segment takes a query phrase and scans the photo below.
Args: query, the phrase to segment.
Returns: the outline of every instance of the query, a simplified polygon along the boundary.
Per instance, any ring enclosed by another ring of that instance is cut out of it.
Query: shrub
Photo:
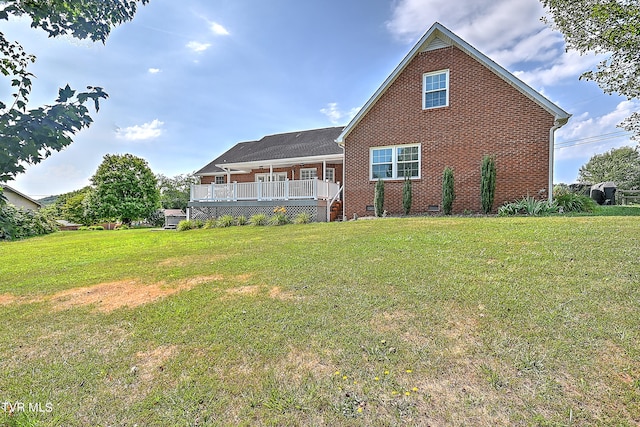
[[[234,225],[235,223],[235,218],[231,215],[224,215],[217,219],[217,226],[220,227],[229,227]]]
[[[412,204],[412,182],[409,177],[406,177],[404,182],[403,189],[403,199],[402,199],[404,214],[409,215]]]
[[[268,220],[269,224],[277,226],[281,225],[285,225],[289,223],[290,223],[290,221],[286,214],[281,213],[277,213]]]
[[[293,221],[296,224],[307,224],[311,222],[312,220],[311,215],[307,212],[302,212],[297,215],[296,216]]]
[[[261,214],[256,214],[251,216],[249,219],[249,224],[255,226],[263,226],[267,225],[269,221],[267,215],[263,213],[259,213]]]
[[[206,224],[201,220],[183,220],[178,223],[177,227],[177,231],[185,231],[193,229],[204,228],[202,227]]]
[[[538,200],[532,197],[528,196],[517,201],[505,204],[498,209],[498,215],[501,216],[526,215],[538,216],[539,215],[545,215],[558,212],[558,206],[554,203],[550,203],[546,200]]]
[[[57,231],[57,224],[45,214],[38,211],[33,211],[26,209],[19,209],[12,205],[4,203],[0,205],[0,240],[15,240],[40,235],[48,234]]]
[[[238,226],[242,226],[247,224],[248,223],[248,219],[244,216],[241,215],[236,218],[235,221]]]
[[[495,160],[493,156],[485,155],[482,160],[481,173],[481,204],[483,212],[487,214],[491,212],[493,206],[496,183],[496,171]]]
[[[558,195],[555,198],[555,202],[558,207],[562,209],[563,212],[593,212],[596,207],[596,201],[587,196],[569,192],[564,194]]]
[[[449,167],[446,167],[443,172],[442,193],[442,203],[443,211],[445,215],[451,215],[452,211],[453,203],[455,199],[454,180],[453,170]]]
[[[382,179],[378,179],[375,188],[374,197],[375,217],[379,217],[383,216],[384,208],[384,182]]]
[[[128,230],[131,228],[125,224],[123,224],[121,225],[120,226],[115,229],[117,230]]]
[[[99,225],[95,225],[93,226],[89,226],[88,229],[94,231],[102,231],[104,230],[104,226]]]
[[[210,218],[206,220],[203,227],[205,229],[209,229],[216,228],[218,225],[218,221],[214,218]]]

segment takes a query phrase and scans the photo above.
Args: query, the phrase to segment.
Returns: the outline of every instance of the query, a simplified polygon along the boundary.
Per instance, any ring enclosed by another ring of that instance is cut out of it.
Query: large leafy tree
[[[579,170],[578,181],[582,183],[595,184],[600,182],[611,181],[616,183],[617,187],[623,189],[640,189],[640,151],[631,147],[621,147],[604,153],[595,155],[584,165]]]
[[[106,154],[92,179],[94,190],[89,196],[93,209],[102,219],[117,219],[127,225],[135,220],[144,219],[152,215],[159,208],[159,195],[156,178],[144,159],[129,154],[121,155],[112,155]]]
[[[162,174],[158,174],[156,177],[158,182],[158,188],[160,192],[160,201],[162,209],[186,209],[190,198],[190,193],[191,185],[199,182],[198,178],[192,174],[183,174],[172,177],[168,177]]]
[[[540,0],[550,13],[553,25],[563,33],[568,47],[583,53],[595,52],[609,55],[606,60],[602,61],[595,70],[585,72],[580,78],[594,81],[608,94],[617,93],[630,99],[640,98],[640,3],[636,0]],[[636,139],[640,138],[640,113],[636,112],[622,123],[621,127],[633,132]]]
[[[34,75],[28,71],[28,66],[36,60],[35,56],[27,53],[18,42],[8,40],[0,30],[0,71],[11,83],[10,95],[5,103],[0,99],[0,183],[9,181],[25,170],[24,164],[37,164],[55,151],[59,151],[71,143],[74,135],[92,123],[86,103],[91,102],[97,113],[99,109],[99,101],[108,97],[101,87],[88,86],[86,91],[76,91],[67,85],[59,90],[58,97],[50,104],[30,109],[28,104]],[[80,39],[105,42],[112,28],[133,18],[139,3],[146,4],[150,0],[0,0],[0,23],[19,16],[28,16],[32,21],[31,26],[46,31],[50,37],[68,35]]]

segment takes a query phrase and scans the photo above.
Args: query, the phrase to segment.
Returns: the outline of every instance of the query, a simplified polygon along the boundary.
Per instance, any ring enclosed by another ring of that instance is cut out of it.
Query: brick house
[[[402,187],[405,176],[413,181],[413,212],[419,213],[437,209],[441,203],[443,170],[448,166],[454,170],[456,199],[453,206],[453,212],[480,211],[480,165],[484,155],[495,155],[497,178],[494,208],[505,202],[528,195],[543,198],[551,197],[552,192],[554,131],[566,123],[570,115],[521,81],[439,23],[435,23],[425,34],[343,131],[336,141],[345,148],[344,207],[346,216],[371,214],[375,184],[379,177],[385,181],[385,209],[392,213],[402,213]]]
[[[259,140],[239,143],[196,172],[195,175],[200,177],[201,184],[192,186],[188,214],[190,219],[204,219],[229,214],[234,216],[243,215],[248,217],[258,213],[272,214],[275,207],[284,206],[290,219],[300,212],[308,212],[316,222],[335,219],[342,208],[340,199],[340,181],[343,174],[343,149],[334,142],[342,131],[341,126],[265,136]]]
[[[442,197],[442,174],[446,166],[454,170],[456,199],[453,206],[454,212],[480,211],[480,164],[485,155],[495,156],[497,177],[494,207],[527,195],[542,198],[552,198],[554,132],[568,121],[570,115],[440,24],[435,22],[347,126],[266,137],[256,142],[239,144],[199,171],[203,183],[217,183],[228,186],[207,190],[206,201],[212,191],[221,191],[228,202],[235,201],[229,195],[231,181],[246,182],[309,179],[312,175],[301,173],[305,166],[313,164],[319,181],[343,182],[342,193],[337,186],[324,199],[327,211],[338,194],[342,196],[344,217],[373,215],[374,187],[379,178],[385,181],[385,210],[392,214],[402,213],[402,189],[405,177],[413,180],[413,213],[439,211]],[[336,144],[333,150],[326,140],[332,135]],[[317,147],[322,147],[324,157],[315,157]],[[296,144],[300,134],[307,144]],[[330,164],[331,176],[326,175]]]

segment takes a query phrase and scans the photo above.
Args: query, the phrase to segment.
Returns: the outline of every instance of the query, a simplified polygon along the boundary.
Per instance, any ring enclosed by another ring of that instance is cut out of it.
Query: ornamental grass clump
[[[596,202],[588,196],[571,193],[565,193],[555,197],[555,202],[558,207],[562,209],[562,212],[567,213],[593,212],[596,207]]]
[[[290,223],[290,221],[286,214],[286,208],[283,206],[279,206],[275,208],[274,209],[274,214],[269,220],[269,224],[278,226],[279,225],[284,225]]]
[[[249,218],[249,224],[255,226],[264,226],[268,225],[269,220],[266,214],[262,213],[257,214],[253,215]]]
[[[312,218],[310,214],[307,212],[302,212],[297,215],[296,216],[293,221],[296,224],[307,224],[312,222]]]
[[[217,227],[221,227],[221,228],[233,226],[235,223],[235,218],[231,215],[226,214],[228,215],[223,215],[217,219]]]

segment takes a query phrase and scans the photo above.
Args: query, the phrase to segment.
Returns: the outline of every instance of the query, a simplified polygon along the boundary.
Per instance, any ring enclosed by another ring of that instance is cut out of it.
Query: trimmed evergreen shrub
[[[442,193],[442,208],[445,215],[451,215],[452,211],[453,203],[455,199],[454,178],[453,170],[449,167],[446,167],[443,172]]]
[[[412,204],[412,182],[409,177],[406,177],[404,182],[403,189],[403,199],[402,199],[404,214],[409,215]]]
[[[495,158],[492,156],[485,155],[482,160],[481,173],[481,201],[482,211],[486,214],[490,213],[492,210],[494,199],[496,183],[496,173]]]
[[[384,182],[382,179],[378,179],[375,188],[374,199],[375,217],[382,217],[384,212]]]

